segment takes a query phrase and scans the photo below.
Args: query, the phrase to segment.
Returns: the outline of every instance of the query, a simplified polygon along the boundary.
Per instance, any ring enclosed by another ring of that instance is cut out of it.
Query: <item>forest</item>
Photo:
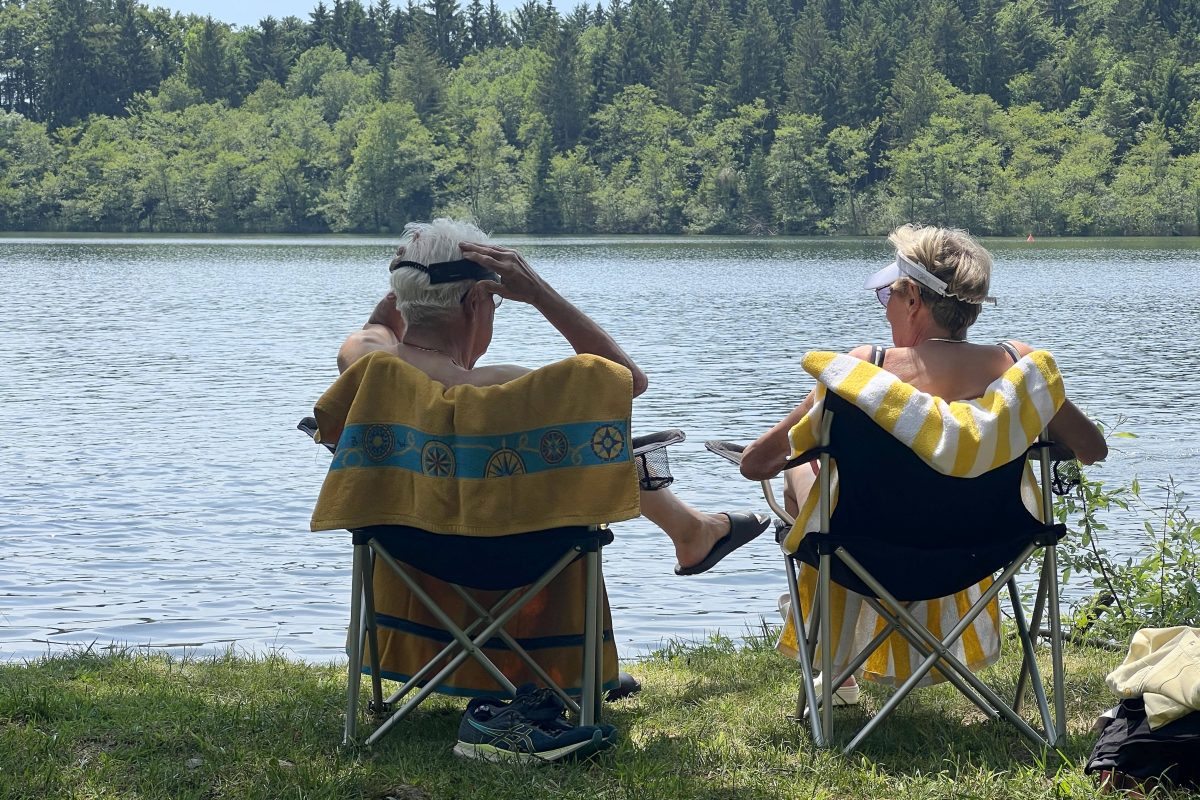
[[[321,0],[306,17],[266,18],[246,28],[124,0],[0,0],[0,230],[15,231],[205,232],[395,232],[407,221],[445,214],[472,217],[490,232],[875,235],[905,221],[959,226],[981,235],[1196,235],[1200,225],[1200,3],[1171,0],[611,0],[559,10],[551,0],[529,0],[510,13],[490,2]]]

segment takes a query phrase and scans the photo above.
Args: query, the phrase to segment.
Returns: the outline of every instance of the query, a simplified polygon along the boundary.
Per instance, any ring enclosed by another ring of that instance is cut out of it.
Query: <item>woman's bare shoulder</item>
[[[871,361],[872,357],[873,345],[861,345],[849,351],[847,355],[866,361]]]
[[[1012,339],[1006,340],[1006,342],[1014,347],[1022,358],[1038,348],[1032,346],[1024,342]]]

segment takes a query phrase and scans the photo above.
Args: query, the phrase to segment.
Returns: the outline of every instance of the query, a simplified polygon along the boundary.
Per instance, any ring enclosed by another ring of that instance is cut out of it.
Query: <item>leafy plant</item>
[[[1145,493],[1137,477],[1128,485],[1112,487],[1081,469],[1079,484],[1058,503],[1057,518],[1068,526],[1068,534],[1058,546],[1064,586],[1074,577],[1089,582],[1093,593],[1072,605],[1069,623],[1075,633],[1125,640],[1137,628],[1200,624],[1200,523],[1191,517],[1185,494],[1171,476],[1156,484],[1155,492]],[[1129,513],[1141,515],[1142,548],[1140,556],[1113,556],[1103,541],[1113,523],[1120,523],[1118,530],[1125,531]],[[1114,429],[1109,438],[1135,438],[1134,434]]]

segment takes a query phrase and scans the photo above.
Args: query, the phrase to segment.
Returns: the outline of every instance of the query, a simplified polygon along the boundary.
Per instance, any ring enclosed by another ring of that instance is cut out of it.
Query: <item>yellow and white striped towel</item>
[[[1022,456],[1066,399],[1061,376],[1051,354],[1036,350],[1018,361],[991,384],[979,399],[950,402],[920,391],[877,366],[845,354],[807,352],[801,366],[818,381],[815,405],[789,433],[793,457],[817,445],[825,395],[831,390],[867,413],[874,421],[914,451],[925,462],[943,474],[972,478]],[[835,665],[843,665],[887,625],[859,595],[834,583],[831,595]],[[994,601],[951,649],[971,670],[983,669],[1000,656],[999,603]],[[952,596],[912,604],[910,611],[938,637],[958,623],[970,606],[992,582],[990,578]],[[922,657],[895,633],[864,663],[864,677],[883,683],[903,683]],[[819,530],[819,485],[815,483],[782,547],[794,553],[806,532]],[[816,594],[816,570],[803,564],[800,577],[801,602],[807,619]],[[1031,470],[1027,468],[1022,493],[1027,508],[1040,518],[1037,488]],[[777,648],[791,657],[797,657],[795,632],[789,617]],[[837,503],[837,471],[834,463],[831,476],[832,502]],[[923,684],[944,679],[935,669]]]

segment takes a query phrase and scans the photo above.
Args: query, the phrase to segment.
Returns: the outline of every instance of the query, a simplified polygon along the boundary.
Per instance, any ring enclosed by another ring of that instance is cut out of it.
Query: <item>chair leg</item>
[[[1024,615],[1024,611],[1015,577],[1009,580],[1009,591],[1013,606],[1014,620],[1023,652],[1023,674],[1027,673],[1031,677],[1036,702],[1042,719],[1043,729],[1050,744],[1054,744],[1056,738],[1054,721],[1051,717],[1039,668],[1037,664],[1032,636]]]
[[[798,589],[797,566],[794,560],[786,554],[784,559],[791,602],[792,623],[797,636],[797,649],[801,665],[802,677],[797,695],[796,720],[802,719],[805,714],[806,696],[811,694],[814,683],[812,663],[812,652],[809,641],[810,637],[805,626]],[[809,709],[808,718],[815,746],[821,747],[827,746],[816,703],[808,703]]]
[[[355,544],[353,548],[353,557],[351,583],[350,624],[348,639],[349,645],[349,656],[347,690],[347,701],[343,745],[352,745],[356,734],[359,692],[360,687],[363,649],[362,613],[363,599],[363,563],[368,556],[366,544]]]
[[[834,685],[833,684],[833,653],[834,647],[832,631],[830,578],[831,556],[827,553],[819,556],[820,566],[818,580],[818,591],[820,606],[820,620],[818,638],[820,644],[823,681],[820,702],[821,708],[822,728],[825,735],[825,746],[832,746],[832,714]]]
[[[1049,579],[1048,594],[1050,625],[1055,723],[1051,744],[1054,745],[1066,735],[1065,690],[1065,678],[1062,653],[1061,613],[1058,580],[1056,545],[1050,545],[1047,549],[1047,570]]]
[[[585,609],[585,623],[583,655],[583,672],[581,684],[580,725],[596,725],[598,710],[598,683],[601,677],[597,670],[602,651],[597,642],[601,627],[598,623],[598,616],[600,612],[599,594],[600,590],[600,555],[599,548],[585,553],[586,584]]]
[[[363,559],[362,587],[364,600],[364,619],[370,666],[372,687],[372,700],[371,707],[374,713],[382,713],[386,710],[383,700],[381,668],[376,613],[373,590],[373,579],[374,557],[368,549],[367,557]]]

